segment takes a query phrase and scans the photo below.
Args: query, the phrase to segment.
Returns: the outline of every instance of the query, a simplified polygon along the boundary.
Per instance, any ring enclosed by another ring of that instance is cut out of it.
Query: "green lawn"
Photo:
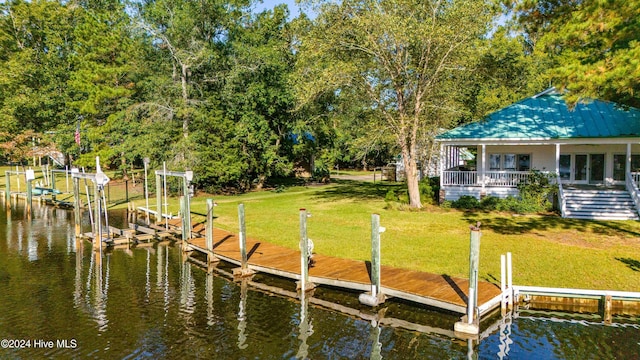
[[[523,216],[478,212],[466,212],[429,207],[423,211],[386,210],[383,198],[389,187],[398,185],[346,182],[316,187],[294,187],[281,192],[264,191],[235,196],[216,196],[216,226],[237,233],[237,204],[245,203],[247,233],[249,237],[297,249],[299,233],[299,208],[306,208],[313,215],[308,221],[308,234],[315,244],[315,251],[327,255],[365,260],[370,258],[370,219],[372,213],[379,213],[386,232],[382,234],[382,264],[455,276],[468,277],[469,226],[480,220],[482,230],[480,272],[481,279],[499,283],[500,275],[500,255],[510,251],[513,255],[514,283],[523,285],[639,291],[640,287],[640,223],[635,221],[589,221],[564,219],[554,216]],[[192,211],[205,213],[205,196],[192,201]]]
[[[500,255],[510,251],[513,255],[514,284],[525,285],[638,291],[640,287],[640,221],[590,221],[562,219],[556,216],[518,216],[502,213],[466,212],[429,207],[422,211],[405,211],[385,209],[384,196],[390,187],[398,188],[395,184],[341,181],[330,185],[287,188],[283,190],[254,192],[235,196],[211,196],[219,205],[215,208],[216,226],[237,233],[237,205],[244,202],[248,237],[297,249],[299,238],[299,208],[306,208],[313,215],[308,221],[308,233],[315,245],[315,251],[326,255],[364,260],[370,258],[370,215],[377,212],[386,231],[382,236],[382,263],[386,265],[468,278],[469,225],[481,222],[482,233],[479,278],[498,283],[500,278]],[[139,184],[136,188],[130,188],[130,198],[138,206],[144,205],[143,185]],[[192,212],[204,214],[206,210],[205,199],[210,196],[201,195],[192,200]],[[112,198],[122,198],[123,187],[114,182],[111,192]],[[169,199],[169,212],[177,213],[179,207],[177,198]],[[149,187],[151,209],[155,207],[154,189]],[[110,208],[125,207],[126,203],[112,204]]]

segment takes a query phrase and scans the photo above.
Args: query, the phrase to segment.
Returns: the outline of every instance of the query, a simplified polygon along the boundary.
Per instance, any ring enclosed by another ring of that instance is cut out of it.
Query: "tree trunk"
[[[410,155],[410,151],[404,145],[402,150],[404,167],[408,190],[409,198],[409,206],[413,208],[422,208],[420,197],[418,181],[417,172],[417,166],[415,158]]]
[[[188,66],[184,64],[181,64],[181,84],[183,101],[185,108],[188,107],[188,87],[187,89],[188,83]],[[184,116],[183,123],[183,133],[184,139],[188,137],[189,130],[190,112],[186,111]]]

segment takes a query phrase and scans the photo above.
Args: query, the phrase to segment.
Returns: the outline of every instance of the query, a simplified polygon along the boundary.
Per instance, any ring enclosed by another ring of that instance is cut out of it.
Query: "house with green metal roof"
[[[532,169],[555,174],[559,187],[559,203],[564,217],[598,219],[637,219],[640,206],[637,184],[640,180],[640,109],[623,107],[611,102],[592,100],[579,102],[572,110],[566,103],[562,94],[552,88],[546,91],[499,110],[478,121],[455,128],[436,137],[440,145],[440,163],[441,199],[455,200],[464,195],[477,197],[490,196],[505,197],[518,195],[517,184],[526,180]],[[475,154],[475,159],[468,161],[468,152]]]

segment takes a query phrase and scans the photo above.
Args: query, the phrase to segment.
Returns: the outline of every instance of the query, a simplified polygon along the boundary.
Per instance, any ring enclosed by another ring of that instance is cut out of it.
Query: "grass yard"
[[[482,232],[480,260],[480,278],[498,284],[500,277],[500,255],[510,251],[513,255],[514,283],[521,285],[640,291],[640,221],[592,221],[563,219],[556,216],[519,216],[503,213],[466,212],[432,206],[420,211],[405,211],[385,209],[384,196],[390,188],[399,188],[397,184],[348,181],[338,181],[330,185],[286,188],[282,190],[254,192],[233,196],[212,196],[218,204],[215,210],[217,227],[237,232],[237,205],[244,202],[248,236],[259,240],[297,249],[299,238],[299,208],[306,208],[313,215],[308,221],[308,233],[315,245],[315,251],[326,255],[363,260],[370,259],[370,220],[372,212],[380,214],[382,226],[386,227],[386,232],[382,234],[382,263],[386,265],[468,278],[469,226],[480,220]],[[129,198],[138,206],[144,205],[144,185],[139,183],[135,188],[129,187]],[[206,210],[206,195],[192,199],[192,212],[204,214]],[[115,181],[111,185],[111,198],[123,199],[124,186]],[[177,198],[169,199],[169,212],[176,214],[179,207]],[[126,207],[125,200],[111,202],[110,209]],[[155,209],[155,188],[150,186],[150,206]],[[58,188],[62,188],[64,179],[59,179]]]
[[[218,205],[215,209],[217,227],[237,232],[237,205],[244,202],[248,237],[297,249],[299,234],[299,208],[306,208],[313,215],[308,221],[308,235],[314,242],[316,252],[333,256],[366,260],[370,258],[370,218],[372,213],[379,213],[386,232],[382,234],[382,264],[468,278],[469,225],[481,222],[482,232],[480,262],[480,278],[498,284],[500,277],[500,255],[510,251],[513,255],[514,283],[523,285],[639,291],[640,287],[640,223],[635,221],[589,221],[564,219],[554,216],[516,216],[509,214],[466,212],[429,207],[423,211],[385,210],[384,196],[391,185],[344,181],[337,184],[313,187],[294,187],[281,192],[264,191],[234,196],[214,196]],[[205,213],[205,196],[192,200],[192,212]]]

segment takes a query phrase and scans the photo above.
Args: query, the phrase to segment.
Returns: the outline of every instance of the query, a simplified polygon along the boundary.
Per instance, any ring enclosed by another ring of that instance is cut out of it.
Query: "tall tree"
[[[222,95],[224,114],[235,123],[234,134],[240,146],[239,155],[247,166],[247,174],[260,188],[269,177],[291,173],[293,167],[281,146],[293,129],[293,118],[294,96],[287,83],[287,79],[294,64],[294,55],[291,48],[291,34],[287,21],[288,12],[283,4],[270,11],[264,12],[255,16],[243,26],[230,34],[229,55],[229,69],[225,74]]]
[[[506,2],[515,9],[522,29],[538,50],[556,57],[557,65],[549,73],[560,87],[570,90],[568,99],[574,102],[581,98],[599,98],[618,102],[634,106],[640,106],[640,67],[637,62],[640,57],[640,0],[519,0]]]
[[[328,2],[321,7],[321,11],[307,33],[300,35],[299,59],[296,84],[300,101],[306,103],[327,92],[349,95],[362,101],[358,105],[367,111],[372,110],[377,113],[373,118],[375,130],[392,135],[403,159],[409,193],[410,207],[422,208],[418,186],[418,161],[419,141],[428,133],[447,124],[458,108],[455,94],[459,89],[459,73],[464,71],[475,53],[474,44],[487,29],[490,19],[489,9],[483,1],[471,0],[429,1],[409,0],[345,0],[339,3]]]
[[[68,61],[72,50],[73,29],[75,22],[72,10],[56,1],[48,0],[27,1],[11,0],[0,4],[0,127],[5,131],[17,133],[29,129],[41,132],[53,129],[57,124],[66,122],[68,118],[73,118],[72,110],[67,107],[69,96],[65,85],[69,77],[70,70]]]

